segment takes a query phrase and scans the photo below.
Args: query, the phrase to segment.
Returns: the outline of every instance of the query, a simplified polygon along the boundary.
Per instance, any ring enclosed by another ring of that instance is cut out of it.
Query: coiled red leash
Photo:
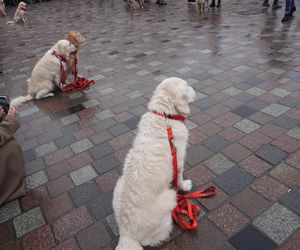
[[[177,206],[173,209],[172,214],[173,219],[178,226],[182,230],[193,230],[198,227],[198,223],[197,216],[200,214],[201,210],[200,206],[194,204],[189,200],[191,199],[216,196],[217,191],[215,186],[211,186],[186,195],[182,195],[178,193],[178,170],[177,155],[177,151],[173,141],[174,138],[172,129],[168,124],[167,128],[167,132],[172,156],[173,164],[173,185],[177,193]],[[175,115],[175,116],[163,114],[154,111],[152,112],[156,114],[164,117],[167,119],[171,119],[178,120],[184,122],[186,118],[182,116]]]
[[[64,69],[62,62],[68,63],[67,62],[66,58],[62,56],[57,54],[56,51],[53,51],[52,54],[53,55],[57,57],[60,61],[60,73],[61,77],[60,81],[59,86],[61,90],[70,92],[71,91],[82,90],[87,89],[96,82],[93,80],[89,80],[83,77],[78,77],[77,63],[78,63],[76,55],[77,51],[76,51],[73,53],[75,61],[75,65],[74,78],[73,83],[67,84],[66,83],[67,78],[67,74]]]

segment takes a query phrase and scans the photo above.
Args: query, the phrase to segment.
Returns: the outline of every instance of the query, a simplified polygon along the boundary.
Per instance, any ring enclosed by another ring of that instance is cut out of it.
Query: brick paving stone
[[[84,249],[100,249],[111,241],[111,237],[107,231],[105,227],[101,221],[99,221],[78,233],[76,236],[77,239],[81,248]],[[101,237],[98,236],[102,235],[101,236]]]
[[[288,191],[288,188],[279,182],[268,176],[264,176],[260,178],[255,180],[253,184],[252,183],[251,188],[262,195],[267,199],[271,201],[277,201],[281,195]]]
[[[102,132],[99,132],[95,134],[90,137],[89,138],[94,145],[98,145],[113,138],[113,137],[109,132],[105,131],[100,131]]]
[[[16,234],[18,238],[32,231],[45,224],[41,210],[38,206],[37,208],[32,209],[14,218],[13,222]]]
[[[114,138],[108,142],[115,150],[118,150],[128,145],[131,145],[135,137],[133,133],[129,132],[127,133]]]
[[[233,235],[242,229],[248,223],[248,219],[234,207],[232,205],[226,204],[225,205],[210,213],[208,217],[211,220],[229,237]]]
[[[199,246],[201,246],[201,249],[218,249],[226,238],[227,237],[214,226],[209,220],[205,219],[200,222],[200,223],[199,227],[195,233],[185,233],[179,236],[175,241],[180,248],[181,249],[189,249],[194,250],[199,249]]]
[[[60,137],[55,139],[54,141],[56,145],[59,149],[63,148],[75,142],[76,141],[74,137],[72,135],[68,134],[64,134],[64,135]]]
[[[44,157],[45,163],[49,166],[50,166],[68,158],[73,155],[72,151],[67,147],[60,149],[55,152],[52,153],[47,155]]]
[[[54,248],[52,249],[57,250],[78,250],[79,248],[77,241],[74,239],[69,239],[65,241],[61,243],[60,243]]]
[[[53,181],[47,183],[47,187],[50,195],[51,197],[55,197],[73,188],[74,186],[74,185],[69,175],[65,175],[58,178]]]
[[[204,113],[200,112],[201,113],[198,113],[188,118],[190,119],[190,120],[199,125],[202,125],[206,123],[211,120],[212,120],[212,117]]]
[[[226,129],[219,133],[219,135],[220,135],[227,140],[232,141],[230,142],[234,142],[238,140],[245,135],[244,133],[237,129],[232,127],[230,127]]]
[[[267,114],[272,116],[277,117],[288,111],[290,108],[283,105],[282,105],[275,103],[274,103],[263,109],[262,108],[262,112],[263,112]]]
[[[78,154],[91,148],[92,146],[93,148],[93,145],[90,140],[86,138],[87,139],[84,139],[75,143],[71,144],[70,147],[71,147],[73,152],[76,154]]]
[[[253,132],[253,133],[247,135],[242,138],[239,142],[244,146],[245,146],[250,149],[250,150],[255,151],[263,145],[270,143],[272,140],[272,139],[264,135],[257,132]]]
[[[224,128],[225,128],[229,127],[238,122],[242,119],[237,115],[230,112],[227,113],[215,119],[214,122],[218,125]]]
[[[204,161],[204,165],[206,166],[215,173],[219,175],[226,171],[235,165],[235,164],[222,154],[220,153],[219,153],[208,159],[209,160]]]
[[[76,122],[80,120],[80,119],[77,114],[72,114],[67,116],[66,116],[62,118],[61,119],[62,124],[65,125],[71,124]]]
[[[27,162],[25,166],[25,176],[31,175],[32,174],[36,172],[45,168],[46,167],[44,162],[42,158],[40,158],[35,160],[34,160],[30,162]]]
[[[120,162],[123,163],[127,154],[130,149],[129,145],[128,147],[126,147],[116,152],[115,152],[113,156]]]
[[[300,169],[300,164],[299,166],[300,158],[300,151],[297,152],[289,158],[286,162],[292,166],[296,168]]]
[[[35,189],[35,188],[40,186],[48,182],[48,180],[46,176],[44,171],[42,170],[31,175],[26,177],[25,180],[26,183],[25,186],[26,191],[29,191]]]
[[[280,198],[280,202],[285,206],[295,213],[299,216],[300,216],[300,189],[299,187],[295,187],[290,190]]]
[[[210,211],[211,211],[221,204],[222,203],[226,201],[229,197],[224,191],[217,186],[215,185],[217,189],[217,195],[213,197],[205,198],[196,199],[200,202],[201,206],[202,205],[207,209]],[[208,186],[213,184],[211,183],[210,183],[206,185]]]
[[[97,185],[99,186],[102,192],[112,191],[114,188],[116,183],[120,176],[118,172],[116,170],[112,170],[98,177],[96,180]]]
[[[93,220],[87,210],[85,206],[81,206],[81,207],[75,209],[70,212],[57,220],[52,224],[52,228],[56,239],[60,241],[62,241],[74,235],[83,229],[87,227],[93,223]]]
[[[54,246],[55,246],[55,240],[50,226],[49,225],[45,225],[26,235],[22,240],[22,242],[24,250],[27,249],[48,249]]]
[[[250,120],[259,124],[259,125],[263,125],[270,122],[271,120],[272,122],[274,118],[273,117],[260,112],[258,112],[250,116],[249,117]]]
[[[187,150],[187,163],[191,166],[193,166],[201,162],[209,157],[213,154],[212,151],[211,151],[205,147],[201,145],[197,145],[197,146],[191,148]]]
[[[266,249],[270,250],[274,249],[275,250],[277,248],[277,244],[276,244],[260,232],[251,225],[248,225],[247,227],[240,232],[229,239],[229,242],[237,249],[243,249],[247,250],[258,249]]]
[[[8,221],[22,213],[19,205],[19,203],[16,199],[15,201],[11,201],[5,204],[0,207],[0,224],[4,223],[4,222]]]
[[[220,132],[221,131],[222,131],[221,127],[214,123],[214,122],[210,122],[200,127],[200,131],[205,134],[205,135],[210,136],[214,135]]]
[[[230,87],[222,91],[225,93],[231,96],[234,96],[242,92],[241,91],[241,90],[238,89],[234,87]]]
[[[86,182],[76,187],[70,191],[70,194],[73,201],[77,207],[97,197],[99,193],[99,190],[97,186],[94,182]]]
[[[25,196],[20,199],[20,200],[23,210],[27,211],[28,210],[40,205],[44,201],[50,198],[47,190],[45,186],[41,186],[35,189],[30,192],[27,192]]]
[[[258,131],[258,132],[263,134],[274,139],[277,139],[278,137],[286,132],[286,129],[283,128],[273,124],[269,123],[267,124],[262,126]]]
[[[294,128],[293,129],[288,131],[287,134],[292,137],[298,140],[300,140],[300,126],[298,126]]]
[[[75,185],[77,186],[94,178],[98,176],[97,175],[95,171],[91,165],[87,165],[74,171],[70,173],[70,175]]]
[[[106,222],[108,225],[110,229],[116,237],[119,236],[119,231],[118,227],[114,214],[112,214],[105,217]]]
[[[290,187],[300,186],[300,171],[291,167],[284,163],[281,163],[273,169],[270,173],[271,177],[272,176],[284,184]]]
[[[253,181],[253,177],[243,170],[237,167],[233,167],[228,170],[217,177],[214,181],[214,182],[226,192],[231,195],[232,195],[238,192],[249,184]],[[227,180],[231,180],[230,182]]]
[[[254,192],[250,189],[249,188],[245,188],[233,198],[232,203],[237,208],[246,215],[253,219],[254,219],[264,211],[271,206],[271,202],[270,202],[260,195]]]
[[[47,172],[47,177],[48,175],[50,180],[51,180],[55,179],[60,176],[64,175],[72,171],[72,169],[69,163],[65,160],[64,160],[52,166],[47,168],[46,170]]]
[[[53,143],[55,142],[51,142],[47,143],[38,147],[35,149],[37,156],[37,157],[41,157],[48,154],[53,152],[57,150],[57,148],[55,144]]]
[[[234,127],[238,129],[247,134],[249,134],[258,129],[259,127],[260,129],[260,125],[251,121],[247,119],[243,119],[243,120],[235,124]]]
[[[282,115],[277,118],[273,120],[273,122],[274,124],[284,128],[287,129],[291,129],[298,125],[299,123],[299,122],[284,115]]]
[[[105,192],[107,193],[102,193],[95,199],[88,202],[88,206],[94,216],[97,220],[101,219],[106,216],[112,213],[113,212],[112,207],[112,192]]]
[[[0,247],[4,245],[6,243],[14,239],[14,230],[12,221],[8,221],[10,222],[7,222],[0,224]]]
[[[254,176],[257,177],[258,177],[267,171],[272,168],[272,165],[262,160],[254,155],[251,155],[251,156],[241,162],[239,165],[249,173]]]
[[[44,201],[42,205],[43,211],[47,220],[50,221],[59,217],[60,216],[73,208],[73,206],[68,196],[69,195],[63,194],[59,196],[52,199],[47,199],[49,200]]]
[[[255,96],[259,96],[265,93],[267,91],[265,90],[257,87],[253,87],[245,91],[248,93]]]
[[[300,140],[297,140],[289,136],[283,135],[271,143],[274,145],[285,151],[290,153],[295,151],[300,148]]]
[[[250,155],[251,155],[251,151],[248,150],[248,149],[241,145],[237,143],[234,143],[223,150],[222,152],[227,156],[233,160],[237,162],[239,162],[244,159]]]
[[[103,143],[90,149],[90,152],[93,158],[96,159],[96,160],[101,158],[113,152],[114,150],[112,146],[106,142],[104,143]]]
[[[284,244],[283,247],[279,248],[282,250],[297,250],[299,248],[300,242],[300,232],[297,233],[290,238],[287,242],[287,243]]]
[[[277,203],[276,203],[261,215],[254,220],[253,224],[274,241],[278,244],[280,244],[292,234],[296,229],[300,227],[300,218],[292,212],[285,207]]]
[[[11,241],[5,244],[6,245],[1,246],[1,250],[20,250],[21,248],[20,243],[16,241]]]
[[[218,135],[213,135],[203,142],[202,142],[206,147],[215,152],[218,152],[222,150],[231,144],[220,136]]]
[[[186,171],[185,170],[184,176],[192,181],[193,185],[200,186],[212,180],[215,176],[212,172],[208,170],[200,164],[196,166]]]
[[[283,151],[277,147],[269,144],[265,144],[267,145],[264,145],[257,150],[255,154],[257,156],[270,163],[273,165],[275,165],[279,163],[287,157],[287,153]]]
[[[198,128],[191,130],[189,134],[188,141],[189,144],[195,145],[203,141],[208,138],[208,137],[201,132]]]
[[[193,103],[193,105],[194,105],[199,108],[205,110],[214,105],[218,103],[217,101],[209,97],[205,97],[205,98],[199,100]]]
[[[93,160],[88,151],[84,151],[84,152],[75,155],[67,159],[67,160],[70,165],[72,170],[75,170],[80,168],[93,162]]]

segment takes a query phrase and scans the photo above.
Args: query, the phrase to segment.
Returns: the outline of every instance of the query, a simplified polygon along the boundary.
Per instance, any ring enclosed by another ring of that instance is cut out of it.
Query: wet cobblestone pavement
[[[283,9],[275,10],[262,8],[261,1],[223,1],[221,9],[210,10],[200,14],[195,6],[182,1],[169,0],[168,6],[158,6],[153,3],[147,4],[144,10],[128,11],[122,0],[52,1],[29,5],[28,13],[29,23],[22,25],[5,25],[6,20],[0,20],[0,67],[4,71],[0,76],[0,94],[7,94],[11,97],[26,93],[26,80],[37,61],[49,47],[71,30],[77,30],[88,37],[87,43],[81,47],[79,71],[84,76],[96,80],[96,84],[87,91],[68,93],[59,92],[55,97],[27,103],[20,108],[19,115],[21,126],[16,137],[23,147],[26,164],[26,196],[0,207],[0,249],[113,249],[116,244],[118,232],[114,219],[111,202],[114,185],[121,172],[124,158],[134,138],[136,126],[157,84],[168,76],[177,76],[186,80],[196,88],[198,94],[187,123],[190,131],[189,146],[187,153],[185,177],[191,179],[196,189],[212,183],[218,187],[219,193],[215,198],[199,201],[204,212],[198,231],[182,233],[175,229],[170,240],[159,249],[299,249],[300,241],[300,125],[300,24],[298,11],[291,22],[282,25]],[[14,9],[7,9],[11,19]]]

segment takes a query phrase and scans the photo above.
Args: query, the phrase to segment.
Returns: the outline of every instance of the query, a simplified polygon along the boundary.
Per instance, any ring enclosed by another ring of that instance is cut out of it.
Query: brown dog
[[[205,5],[206,3],[208,10],[209,8],[208,0],[199,0],[197,1],[198,3],[199,10],[200,12],[204,11]]]
[[[71,54],[69,59],[67,63],[67,74],[71,73],[74,74],[75,72],[76,54],[78,54],[80,47],[81,44],[86,41],[86,37],[83,36],[80,32],[76,31],[70,31],[65,38],[67,40],[75,46],[76,50],[75,54]]]

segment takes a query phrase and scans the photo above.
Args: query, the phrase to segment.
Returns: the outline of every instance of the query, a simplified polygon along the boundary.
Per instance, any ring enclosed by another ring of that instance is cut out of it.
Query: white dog
[[[200,12],[204,11],[205,5],[206,3],[208,10],[209,8],[208,0],[197,0],[199,9]]]
[[[61,62],[65,71],[67,67],[66,63],[59,60],[53,53],[54,50],[57,55],[63,56],[67,60],[69,59],[70,53],[75,51],[75,46],[66,40],[60,40],[48,51],[45,54],[38,62],[34,68],[32,72],[31,77],[27,80],[28,86],[28,92],[27,96],[18,97],[12,100],[11,103],[12,106],[16,107],[22,104],[27,101],[34,99],[41,99],[55,95],[51,92],[59,86],[61,78]]]
[[[25,18],[25,14],[27,11],[27,4],[24,2],[20,2],[18,6],[14,15],[13,21],[9,21],[5,24],[19,23],[21,22],[26,23],[24,22],[28,20]]]
[[[7,14],[5,12],[5,5],[4,0],[0,0],[0,17],[3,16],[5,17]]]
[[[169,187],[173,177],[173,170],[172,157],[167,132],[167,123],[172,127],[174,138],[174,144],[177,149],[178,166],[179,172],[178,180],[180,189],[186,191],[191,191],[192,185],[190,180],[183,180],[183,169],[188,135],[188,131],[184,123],[180,121],[171,119],[167,119],[153,112],[170,115],[186,115],[190,113],[189,103],[194,101],[196,95],[194,89],[187,85],[186,81],[179,78],[172,77],[165,80],[157,87],[148,106],[149,112],[143,115],[139,124],[137,137],[136,137],[132,147],[126,157],[124,165],[123,174],[117,183],[114,192],[113,203],[113,207],[117,223],[119,227],[120,237],[116,250],[136,250],[143,249],[143,246],[149,245],[154,246],[167,239],[172,229],[172,219],[171,212],[176,205],[176,191]]]

